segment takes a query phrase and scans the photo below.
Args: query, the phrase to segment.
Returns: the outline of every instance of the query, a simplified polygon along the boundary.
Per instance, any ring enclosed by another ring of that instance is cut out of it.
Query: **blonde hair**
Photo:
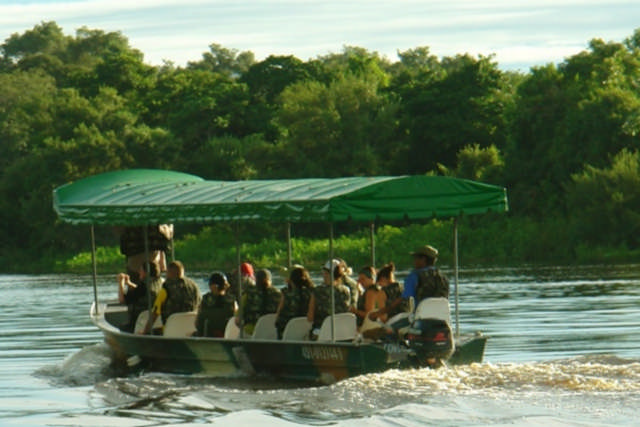
[[[177,273],[177,277],[182,278],[184,275],[184,266],[182,262],[178,261],[173,261],[167,266],[168,270],[172,270],[175,273]]]

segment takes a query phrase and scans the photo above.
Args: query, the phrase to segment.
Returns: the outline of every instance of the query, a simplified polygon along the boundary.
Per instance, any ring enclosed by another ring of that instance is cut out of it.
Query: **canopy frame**
[[[178,172],[143,169],[133,169],[96,175],[56,188],[53,193],[54,208],[61,220],[74,224],[87,224],[91,226],[92,261],[94,281],[94,302],[98,311],[97,270],[95,255],[95,225],[145,226],[156,223],[202,223],[222,221],[234,221],[236,228],[236,262],[240,266],[239,222],[247,220],[276,221],[287,223],[287,263],[291,268],[291,222],[327,222],[329,226],[329,259],[333,260],[333,223],[341,221],[369,221],[371,263],[375,266],[375,221],[439,218],[454,218],[453,229],[454,284],[456,320],[456,335],[459,335],[458,284],[459,265],[458,250],[458,220],[462,215],[492,212],[506,212],[508,208],[506,188],[457,178],[438,176],[399,176],[240,181],[208,181],[196,176]],[[238,267],[238,281],[240,290],[240,271]],[[335,303],[332,292],[332,314]],[[332,338],[334,334],[334,325],[332,320]]]

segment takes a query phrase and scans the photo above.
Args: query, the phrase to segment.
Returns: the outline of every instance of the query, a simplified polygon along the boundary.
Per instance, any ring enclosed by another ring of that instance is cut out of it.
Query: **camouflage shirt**
[[[387,296],[387,301],[386,306],[388,307],[396,300],[402,296],[402,290],[401,286],[398,282],[394,282],[382,288]],[[402,298],[402,302],[395,308],[388,311],[388,319],[399,313],[408,311],[408,301]]]
[[[167,319],[171,314],[179,312],[188,312],[195,311],[199,306],[201,298],[200,290],[193,280],[186,278],[169,279],[164,283],[163,287],[167,293],[167,297],[161,311],[162,317],[165,324]]]
[[[313,289],[313,294],[315,298],[315,310],[313,324],[313,328],[319,328],[326,317],[331,314],[331,285],[321,285]],[[334,288],[335,314],[349,311],[350,303],[350,289],[344,285],[340,284]]]
[[[342,283],[349,289],[350,293],[350,299],[349,304],[353,307],[357,307],[358,302],[359,298],[359,286],[356,280],[345,274],[342,278]]]
[[[256,286],[252,286],[247,288],[246,292],[243,295],[242,306],[241,308],[244,325],[254,325],[259,317],[265,314],[275,313],[279,304],[281,296],[281,292],[277,288],[270,286],[266,288],[259,288]]]
[[[282,292],[284,299],[284,304],[277,318],[276,325],[280,338],[288,321],[293,318],[307,315],[309,302],[313,288],[302,288],[300,289],[287,289]]]
[[[229,318],[234,316],[235,300],[234,296],[229,294],[219,295],[215,295],[210,292],[204,295],[198,311],[196,322],[197,336],[223,337],[226,324]]]

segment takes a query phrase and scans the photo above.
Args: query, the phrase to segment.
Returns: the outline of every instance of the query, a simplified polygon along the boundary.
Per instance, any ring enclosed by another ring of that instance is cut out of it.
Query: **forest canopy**
[[[271,56],[257,61],[252,53],[212,43],[201,59],[180,67],[169,63],[151,67],[123,34],[81,27],[70,37],[55,22],[44,22],[23,33],[10,35],[0,47],[0,210],[3,238],[0,244],[0,260],[27,264],[41,257],[86,250],[86,232],[58,222],[52,209],[52,188],[100,172],[131,168],[158,168],[189,172],[207,179],[240,180],[245,179],[420,174],[445,174],[507,186],[511,213],[503,221],[531,221],[545,229],[552,222],[562,231],[560,243],[570,254],[583,245],[604,245],[633,251],[639,247],[640,208],[640,29],[623,41],[590,40],[587,49],[556,64],[543,64],[526,73],[502,71],[492,56],[459,55],[438,58],[425,45],[399,52],[396,61],[356,46],[305,61],[292,56]]]

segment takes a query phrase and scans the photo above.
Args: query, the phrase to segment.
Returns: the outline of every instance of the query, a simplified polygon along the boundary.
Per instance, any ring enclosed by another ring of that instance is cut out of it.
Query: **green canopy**
[[[137,225],[159,223],[202,223],[225,220],[254,220],[292,222],[341,221],[347,220],[366,221],[448,217],[492,211],[504,212],[508,209],[506,192],[504,188],[467,180],[436,176],[361,177],[322,179],[255,180],[251,181],[207,181],[196,176],[177,172],[144,169],[110,172],[90,177],[54,189],[54,209],[62,220],[76,224]]]

